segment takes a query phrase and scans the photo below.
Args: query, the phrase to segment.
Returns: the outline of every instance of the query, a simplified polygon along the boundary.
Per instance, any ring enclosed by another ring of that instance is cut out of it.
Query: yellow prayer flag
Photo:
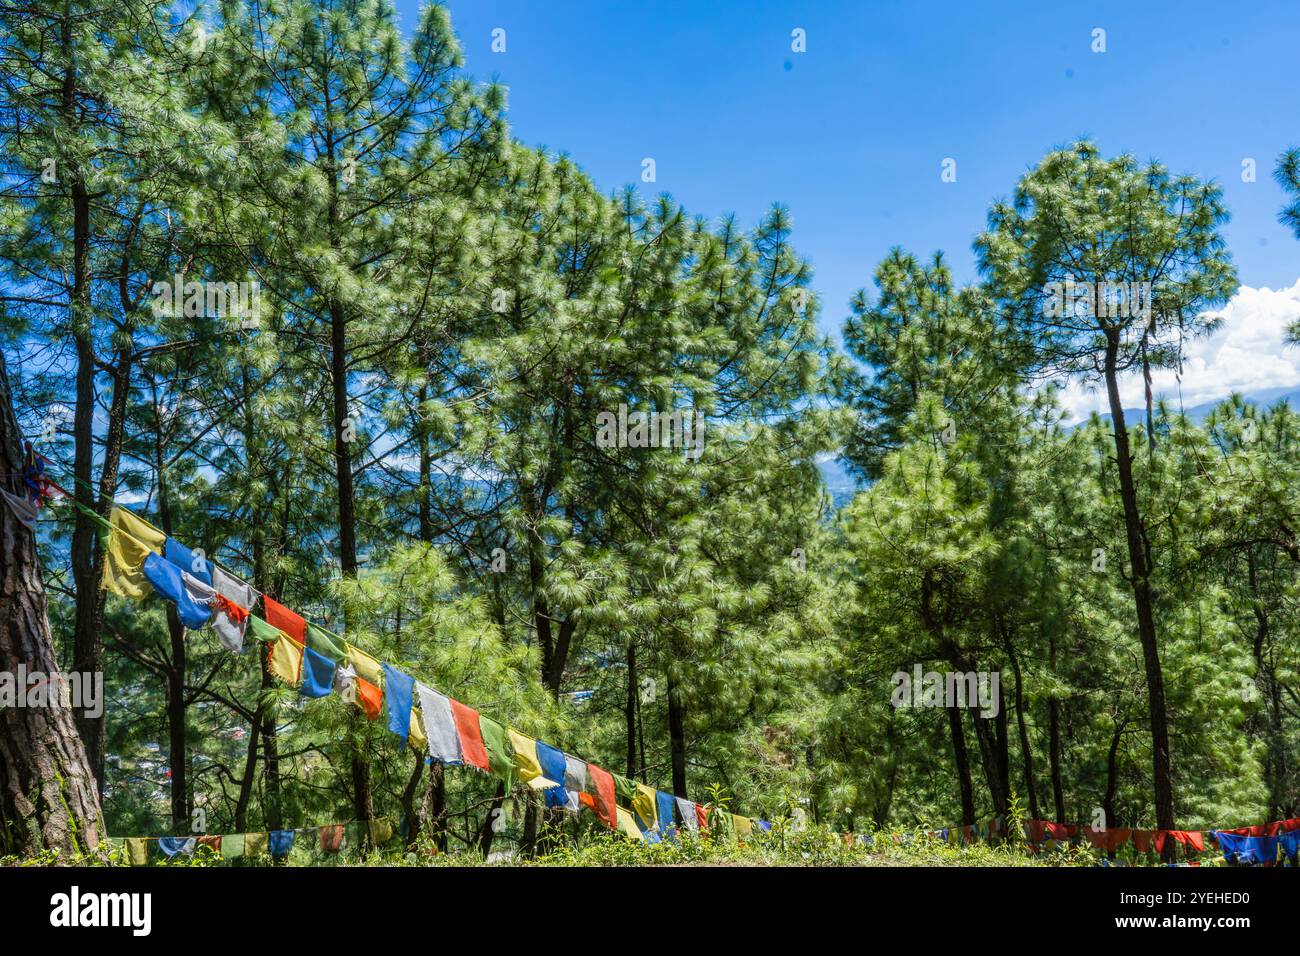
[[[652,788],[643,783],[637,782],[636,787],[636,792],[632,802],[634,810],[648,829],[655,829],[657,825],[657,806],[656,791]]]
[[[381,845],[386,843],[391,840],[394,832],[391,822],[386,819],[373,819],[369,821],[369,833],[371,842],[376,845]]]
[[[550,781],[544,776],[537,757],[536,740],[509,728],[508,734],[520,780],[532,788],[540,790],[553,788],[562,785],[563,781]]]
[[[140,600],[153,591],[143,573],[142,566],[149,553],[163,554],[166,536],[125,508],[113,507],[111,515],[112,532],[106,549],[101,587],[124,597]]]
[[[268,853],[269,843],[269,834],[266,832],[252,833],[244,834],[244,857],[253,857],[262,855]]]
[[[631,811],[621,807],[616,807],[617,813],[618,832],[632,839],[644,842],[644,836],[641,831],[637,826]]]
[[[124,843],[127,860],[130,866],[145,866],[148,862],[148,847],[146,838],[126,838]]]
[[[428,742],[425,734],[423,720],[418,702],[413,699],[408,737],[409,745],[418,753],[426,753],[428,749]]]
[[[303,654],[302,648],[287,635],[282,632],[271,648],[268,662],[270,673],[291,686],[297,687],[301,681],[301,665]]]
[[[348,660],[356,671],[358,676],[374,685],[382,687],[383,681],[382,669],[380,663],[374,658],[360,649],[350,644],[345,643]]]
[[[734,832],[738,839],[740,838],[752,836],[753,826],[753,822],[751,818],[738,815],[732,814],[732,822]]]

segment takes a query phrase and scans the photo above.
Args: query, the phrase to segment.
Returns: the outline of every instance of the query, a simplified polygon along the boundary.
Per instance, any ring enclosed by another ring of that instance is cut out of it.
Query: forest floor
[[[377,867],[828,867],[1057,867],[1105,865],[1104,855],[1084,845],[1033,853],[1023,844],[949,844],[927,836],[877,835],[870,845],[821,828],[803,832],[763,835],[739,843],[688,836],[675,843],[638,843],[613,834],[590,835],[578,842],[567,836],[540,855],[528,859],[513,847],[493,850],[486,861],[479,853],[467,850],[439,854],[426,840],[411,848],[403,848],[394,842],[362,854],[353,848],[325,855],[311,840],[299,840],[284,860],[266,858],[226,860],[206,847],[199,847],[192,857],[181,855],[169,860],[151,851],[149,865],[191,867],[220,866]],[[28,859],[0,858],[0,866],[45,866],[71,862],[113,866],[128,866],[122,847],[115,847],[106,860],[70,861],[50,852]],[[1159,865],[1153,857],[1124,854],[1110,865],[1147,866]],[[1210,867],[1222,862],[1216,854],[1201,861]]]

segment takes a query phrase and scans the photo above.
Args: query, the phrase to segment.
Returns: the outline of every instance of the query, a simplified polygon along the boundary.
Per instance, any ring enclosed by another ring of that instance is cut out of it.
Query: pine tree
[[[1014,314],[1017,325],[1033,337],[1038,368],[1053,373],[1100,376],[1105,383],[1113,427],[1116,466],[1125,523],[1128,569],[1146,676],[1152,741],[1154,803],[1159,828],[1174,829],[1176,807],[1170,756],[1170,735],[1152,578],[1156,560],[1134,472],[1134,455],[1119,389],[1119,376],[1130,369],[1177,365],[1182,337],[1206,332],[1214,322],[1204,311],[1227,298],[1237,283],[1219,228],[1227,218],[1218,187],[1187,177],[1173,177],[1157,163],[1141,166],[1128,155],[1106,160],[1092,143],[1082,142],[1050,154],[1018,183],[1013,204],[996,204],[989,213],[989,229],[977,239],[976,250],[992,296]]]

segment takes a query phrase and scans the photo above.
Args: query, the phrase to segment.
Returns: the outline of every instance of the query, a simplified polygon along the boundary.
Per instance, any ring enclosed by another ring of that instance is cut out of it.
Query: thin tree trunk
[[[1054,694],[1048,698],[1049,736],[1049,761],[1055,811],[1055,823],[1065,823],[1065,813],[1061,749],[1060,720],[1060,703]],[[1054,635],[1049,638],[1049,663],[1054,676],[1056,673],[1056,641]]]
[[[636,737],[636,649],[634,640],[629,640],[627,651],[627,680],[624,711],[625,723],[626,765],[626,775],[628,779],[635,779],[637,762]]]
[[[334,454],[337,491],[337,508],[341,572],[345,578],[356,578],[358,570],[354,486],[350,451],[349,424],[349,405],[347,385],[346,320],[341,308],[331,302],[331,372],[333,395]],[[357,742],[357,737],[365,723],[358,723],[358,714],[353,714],[354,734],[350,735],[352,742],[352,777],[355,818],[360,821],[369,821],[373,816],[373,800],[370,767]],[[350,632],[352,627],[345,613],[345,630]]]
[[[446,822],[446,794],[445,771],[443,765],[435,762],[431,767],[429,797],[429,811],[428,815],[430,830],[439,851],[445,853],[448,847],[448,836]]]
[[[1118,788],[1118,751],[1126,721],[1116,720],[1114,730],[1108,752],[1107,763],[1107,784],[1102,806],[1104,817],[1104,823],[1107,828],[1118,826],[1119,822],[1116,813],[1115,804]]]
[[[1033,759],[1026,722],[1021,669],[1013,648],[1008,642],[1008,652],[1013,668],[1015,683],[1015,706],[1025,784],[1031,819],[1040,819],[1034,778]]]
[[[70,854],[94,852],[104,834],[98,793],[83,743],[70,710],[61,706],[0,707],[0,853],[28,855],[42,849],[58,849]],[[21,524],[6,505],[0,505],[0,671],[16,673],[19,666],[44,676],[52,685],[61,682],[54,655],[45,594],[32,533]],[[9,475],[21,472],[23,459],[4,361],[0,355],[0,470]]]
[[[972,780],[962,724],[961,709],[956,707],[945,707],[948,717],[954,755],[954,761],[959,781],[962,806],[962,825],[972,825],[976,818]]]
[[[1150,579],[1152,569],[1149,544],[1137,498],[1128,433],[1117,380],[1118,333],[1112,332],[1108,336],[1104,370],[1115,440],[1117,469],[1124,516],[1131,582],[1147,685],[1153,760],[1153,787],[1157,828],[1169,830],[1176,829],[1167,710]],[[1167,842],[1165,858],[1172,857],[1172,848]]]
[[[684,723],[684,706],[682,702],[680,687],[670,671],[668,677],[668,715],[672,770],[672,781],[673,791],[676,796],[687,799],[686,753]]]
[[[169,603],[166,608],[170,655],[165,676],[167,688],[166,706],[167,710],[169,739],[170,803],[173,832],[185,832],[188,828],[189,809],[188,792],[188,762],[186,734],[186,704],[184,696],[185,675],[187,666],[187,651],[184,640],[184,630],[175,607]],[[153,453],[157,482],[160,530],[170,538],[173,534],[173,523],[170,508],[170,495],[163,449],[163,432],[165,425],[155,392],[153,401],[154,417]]]
[[[402,795],[402,804],[404,816],[407,823],[407,847],[414,846],[417,841],[422,828],[421,814],[416,804],[416,797],[423,774],[424,766],[423,754],[413,751],[415,758],[415,765],[409,777]]]
[[[500,812],[506,795],[505,782],[500,782],[486,817],[479,832],[479,843],[480,851],[485,859],[489,855],[494,836],[492,825],[496,814]]]
[[[74,164],[69,170],[73,220],[71,323],[76,352],[75,399],[73,423],[75,498],[84,508],[94,509],[93,481],[95,392],[95,358],[93,342],[93,314],[91,306],[90,247],[91,235],[90,198],[80,168]],[[73,635],[73,669],[81,673],[103,673],[103,643],[101,629],[96,625],[97,609],[102,599],[94,572],[95,523],[80,509],[76,514],[70,550],[72,576],[76,592]],[[77,127],[76,106],[77,71],[71,17],[65,17],[62,24],[62,45],[67,64],[62,81],[62,112],[70,133]],[[98,788],[102,790],[105,733],[103,715],[91,717],[78,713],[76,722],[86,748],[87,764]]]

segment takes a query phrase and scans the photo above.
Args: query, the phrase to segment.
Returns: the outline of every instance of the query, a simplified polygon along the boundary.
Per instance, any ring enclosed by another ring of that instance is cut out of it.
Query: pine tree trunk
[[[428,816],[431,833],[440,852],[446,852],[448,847],[448,836],[446,822],[446,794],[444,765],[435,762],[431,768],[429,793],[428,797],[429,807]]]
[[[1138,504],[1128,433],[1117,380],[1118,333],[1111,332],[1108,337],[1104,370],[1115,440],[1117,468],[1124,515],[1131,582],[1147,685],[1153,758],[1153,786],[1157,828],[1169,830],[1175,828],[1173,791],[1167,710],[1154,613],[1154,601],[1150,585],[1151,564],[1143,519]],[[1172,848],[1168,840],[1166,857]]]
[[[672,771],[673,794],[684,799],[688,799],[687,787],[684,721],[684,712],[679,685],[670,673],[668,679],[668,710]]]
[[[63,707],[0,707],[0,848],[0,852],[27,855],[42,849],[58,849],[70,854],[94,851],[104,834],[97,786],[71,710]],[[20,663],[30,673],[42,673],[52,682],[58,674],[48,619],[46,599],[32,533],[19,523],[7,505],[0,505],[0,671],[15,675]],[[9,475],[21,472],[22,453],[4,361],[0,355],[0,470]]]
[[[625,723],[626,765],[626,775],[628,779],[635,779],[637,766],[636,733],[636,650],[634,641],[629,641],[627,651],[627,680],[624,711]]]
[[[971,775],[961,718],[961,709],[954,707],[944,707],[948,716],[953,746],[955,766],[957,770],[961,794],[962,810],[962,825],[970,825],[975,822],[976,816]]]
[[[349,437],[347,431],[349,410],[347,385],[346,320],[339,305],[331,303],[331,372],[333,391],[334,453],[337,489],[338,527],[341,571],[345,577],[356,578],[358,569],[354,488]],[[351,760],[355,818],[360,821],[367,821],[373,818],[373,801],[370,766],[354,739]],[[345,630],[351,626],[345,623]]]
[[[1049,737],[1049,753],[1050,771],[1055,811],[1055,823],[1065,823],[1065,813],[1061,748],[1060,721],[1060,702],[1053,694],[1048,701]],[[1056,675],[1056,641],[1053,635],[1049,640],[1049,664],[1053,674]]]
[[[93,315],[91,305],[90,249],[91,237],[90,197],[80,170],[75,164],[69,171],[73,224],[72,247],[72,286],[70,300],[70,320],[76,352],[75,397],[73,416],[73,450],[74,497],[84,508],[93,508],[92,475],[94,452],[93,422],[95,411],[95,357],[93,349]],[[73,649],[74,669],[82,673],[103,673],[103,641],[96,617],[102,599],[94,572],[95,523],[80,510],[75,517],[70,552],[72,576],[76,594],[74,614]],[[77,128],[76,99],[78,78],[71,17],[64,17],[61,26],[61,45],[66,64],[61,85],[61,113],[69,132]],[[75,721],[86,749],[87,765],[99,790],[102,786],[105,731],[102,715],[92,718],[79,713]]]
[[[1014,673],[1015,683],[1015,704],[1018,732],[1026,790],[1031,818],[1040,819],[1035,783],[1032,752],[1026,723],[1021,671],[1018,659],[1009,643],[1008,650]]]

